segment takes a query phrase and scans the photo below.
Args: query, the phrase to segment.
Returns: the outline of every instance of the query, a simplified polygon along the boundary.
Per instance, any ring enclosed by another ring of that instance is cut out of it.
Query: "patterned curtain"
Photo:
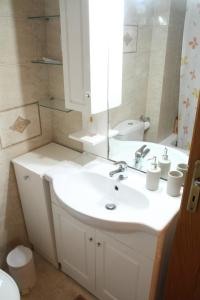
[[[185,22],[183,38],[182,61],[181,60],[180,89],[179,106],[178,139],[178,147],[185,149],[190,149],[197,106],[200,88],[200,0],[187,0],[187,6]]]

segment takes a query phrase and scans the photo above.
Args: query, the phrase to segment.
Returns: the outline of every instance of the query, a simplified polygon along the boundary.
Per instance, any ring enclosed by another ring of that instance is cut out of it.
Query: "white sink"
[[[135,231],[133,230],[147,231],[153,233],[157,233],[163,229],[170,221],[178,211],[180,204],[180,197],[176,199],[168,196],[163,188],[163,182],[166,188],[166,182],[162,181],[160,190],[156,192],[150,192],[145,189],[145,175],[131,170],[128,174],[128,179],[123,181],[119,181],[108,176],[110,170],[112,170],[116,167],[109,163],[105,164],[99,163],[96,167],[88,165],[81,167],[74,166],[66,163],[64,166],[60,166],[50,171],[46,174],[46,178],[52,182],[52,188],[55,196],[53,201],[66,209],[75,217],[81,221],[101,229],[117,231]]]

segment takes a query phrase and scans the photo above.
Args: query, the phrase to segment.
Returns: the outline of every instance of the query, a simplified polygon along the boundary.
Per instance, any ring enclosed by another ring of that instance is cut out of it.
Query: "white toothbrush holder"
[[[167,190],[167,194],[173,197],[178,197],[180,194],[181,187],[183,182],[183,173],[179,171],[175,170],[176,171],[170,171],[168,174]]]

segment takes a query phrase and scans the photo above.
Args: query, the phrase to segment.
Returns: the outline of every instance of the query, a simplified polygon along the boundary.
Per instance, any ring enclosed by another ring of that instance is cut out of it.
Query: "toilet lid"
[[[19,291],[17,285],[13,279],[6,273],[4,271],[0,270],[0,299],[4,300],[20,300],[20,296]]]

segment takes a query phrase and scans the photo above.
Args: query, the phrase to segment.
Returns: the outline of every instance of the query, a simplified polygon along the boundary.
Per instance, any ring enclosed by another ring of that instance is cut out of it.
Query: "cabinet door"
[[[15,163],[15,169],[18,186],[27,230],[28,234],[29,240],[33,245],[35,250],[43,256],[52,263],[57,266],[57,259],[55,245],[54,233],[52,216],[51,207],[51,203],[48,185],[39,174],[34,173],[31,171]]]
[[[53,205],[53,212],[55,229],[56,239],[56,243],[58,255],[58,259],[61,264],[61,267],[64,272],[77,281],[86,288],[92,292],[94,292],[95,282],[95,234],[94,230],[87,226],[81,223],[66,212],[65,210]]]
[[[148,300],[149,295],[151,276],[153,264],[151,260],[145,257],[141,256],[132,249],[109,237],[105,235],[100,232],[96,233],[96,243],[97,247],[96,258],[96,270],[97,294],[100,299],[107,300]]]
[[[108,98],[110,109],[121,105],[122,81],[123,26],[123,12],[124,0],[91,0],[60,0],[61,39],[63,60],[65,98],[65,104],[68,109],[94,114],[96,114],[107,110]]]
[[[60,9],[61,31],[61,38],[63,61],[64,80],[65,98],[65,103],[67,108],[72,109],[78,111],[84,111],[87,103],[88,98],[89,84],[89,49],[88,8],[88,0],[60,0]]]

